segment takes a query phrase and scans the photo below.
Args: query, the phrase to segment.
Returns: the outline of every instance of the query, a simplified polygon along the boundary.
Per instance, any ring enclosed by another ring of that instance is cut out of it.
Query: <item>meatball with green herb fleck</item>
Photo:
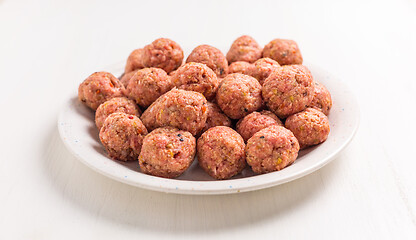
[[[239,73],[247,75],[251,75],[254,69],[254,65],[250,63],[242,61],[236,61],[238,62],[234,62],[228,66],[228,72],[229,74],[234,73]]]
[[[143,173],[166,178],[175,178],[179,176],[188,169],[194,159],[196,151],[196,140],[191,133],[172,127],[162,127],[154,130],[144,138],[142,148],[139,157],[139,162],[140,168]]]
[[[144,108],[148,107],[151,104],[159,97],[170,90],[173,86],[170,78],[163,69],[157,68],[145,68],[137,71],[130,79],[125,91],[126,95],[131,99],[135,100],[137,104]]]
[[[231,127],[232,122],[231,122],[230,118],[227,117],[216,104],[211,102],[207,102],[207,113],[208,111],[207,119],[203,132],[207,130],[212,127],[219,126],[226,126]]]
[[[184,89],[190,91],[195,91],[203,94],[208,100],[212,100],[215,96],[219,84],[219,80],[213,70],[201,63],[190,62],[180,67],[176,70],[174,75],[171,76],[171,80],[173,85],[181,89]]]
[[[262,174],[281,170],[294,162],[298,155],[299,149],[299,145],[298,141],[291,131],[279,125],[273,125],[263,129],[254,134],[248,141],[245,149],[247,162],[255,173]]]
[[[280,118],[285,118],[293,114],[304,110],[312,101],[314,89],[313,78],[309,70],[304,65],[288,65],[277,68],[264,82],[262,90],[262,96],[268,107],[272,111]]]
[[[144,136],[148,133],[145,127],[137,116],[124,113],[120,112],[115,112],[117,113],[113,113],[107,117],[100,131],[99,136],[102,143],[106,149],[109,155],[113,159],[123,161],[130,161],[137,160],[140,153],[143,141]]]
[[[139,117],[140,117],[141,113],[141,111],[134,101],[126,98],[124,97],[117,97],[109,100],[101,104],[97,109],[95,115],[95,122],[98,129],[102,129],[101,128],[104,123],[104,122],[109,115],[116,112],[121,112]]]
[[[120,78],[120,80],[124,87],[127,88],[129,82],[131,78],[139,69],[136,69],[138,70],[131,71],[127,73],[124,73]]]
[[[78,96],[79,100],[89,107],[95,111],[99,105],[112,98],[117,97],[122,97],[125,89],[123,85],[115,76],[110,73],[106,72],[96,72],[92,74],[79,85],[78,92]]]
[[[223,53],[218,49],[209,45],[200,45],[195,48],[188,57],[186,61],[187,63],[192,62],[203,63],[214,71],[218,77],[222,78],[226,76],[228,72],[228,63]]]
[[[325,114],[320,111],[313,108],[308,108],[305,110],[288,117],[285,122],[285,127],[291,130],[298,140],[302,149],[311,146],[319,144],[326,141],[330,131],[330,127],[328,118]]]
[[[266,110],[264,110],[260,112],[255,112],[251,113],[243,118],[239,120],[236,126],[236,130],[243,138],[246,141],[250,138],[257,132],[263,129],[272,125],[278,125],[283,126],[282,122],[278,118],[278,117],[271,112]]]
[[[159,127],[168,126],[175,127],[189,132],[194,136],[198,134],[205,126],[207,118],[207,100],[201,93],[174,88],[173,89],[161,96],[144,111],[141,117],[143,123],[149,131]]]
[[[318,82],[315,81],[315,85],[312,102],[309,106],[316,109],[321,111],[326,115],[328,115],[332,106],[332,100],[331,95],[327,88],[322,84]]]
[[[245,35],[243,35],[235,40],[232,44],[226,56],[228,63],[232,63],[238,61],[242,61],[252,63],[261,58],[262,54],[262,48],[252,37]]]
[[[197,153],[199,165],[211,176],[216,179],[228,179],[240,173],[246,167],[245,155],[244,150],[245,146],[243,138],[233,129],[225,126],[217,126],[209,129],[201,135],[197,142]]]
[[[165,72],[169,73],[177,69],[182,64],[184,55],[183,56],[183,51],[181,47],[175,42],[169,39],[165,38],[159,38],[154,41],[150,44],[145,46],[143,51],[142,58],[142,64],[146,67],[151,67],[160,68],[164,70]]]
[[[279,63],[269,58],[262,58],[258,60],[253,64],[253,65],[251,73],[248,75],[250,75],[257,79],[260,83],[262,85],[267,77],[275,70],[279,67],[280,67]]]
[[[282,39],[274,39],[265,46],[263,50],[263,57],[267,57],[272,59],[276,61],[281,65],[302,64],[303,60],[301,53],[298,46],[296,42],[292,40]]]
[[[261,94],[261,86],[258,81],[254,78],[250,76],[238,73],[234,73],[226,76],[220,84],[217,93],[216,99],[217,103],[223,112],[229,117],[233,119],[239,119],[259,109],[263,106],[263,102]]]

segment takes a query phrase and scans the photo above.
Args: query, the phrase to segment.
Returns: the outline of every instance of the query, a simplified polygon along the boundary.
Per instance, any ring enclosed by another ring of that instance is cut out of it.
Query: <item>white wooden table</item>
[[[411,152],[415,148],[416,120],[416,4],[415,0],[381,1],[310,1],[205,1],[140,2],[132,1],[115,2],[99,1],[22,1],[0,0],[0,107],[1,111],[0,126],[0,239],[194,239],[257,238],[274,239],[416,239],[416,157]],[[325,68],[345,81],[353,88],[361,105],[361,124],[355,139],[337,159],[322,169],[301,179],[279,186],[254,192],[217,196],[192,196],[158,193],[129,186],[109,179],[89,169],[73,157],[63,145],[58,135],[56,123],[60,108],[69,97],[75,95],[79,83],[91,73],[115,62],[124,61],[131,51],[163,36],[173,39],[183,46],[187,53],[198,44],[207,43],[226,51],[233,40],[243,34],[250,34],[263,44],[277,37],[295,39],[300,46],[305,60]]]

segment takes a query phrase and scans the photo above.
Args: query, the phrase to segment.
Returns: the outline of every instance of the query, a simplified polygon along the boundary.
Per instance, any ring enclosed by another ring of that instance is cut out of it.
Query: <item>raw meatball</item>
[[[144,66],[142,62],[143,50],[144,49],[136,49],[130,54],[127,60],[125,68],[125,73],[129,73],[129,72],[143,68],[144,68]]]
[[[79,85],[78,92],[78,97],[80,101],[81,101],[93,110],[97,109],[99,105],[108,100],[115,97],[119,97],[123,96],[124,88],[123,84],[114,76],[110,73],[106,72],[96,72],[92,74]]]
[[[106,149],[110,157],[113,159],[124,161],[137,160],[140,153],[144,136],[148,133],[145,127],[137,116],[133,115],[129,115],[121,112],[113,113],[107,117],[100,131],[99,136],[102,143]]]
[[[309,106],[319,110],[323,112],[326,115],[328,115],[332,106],[332,100],[330,92],[327,89],[324,85],[315,81],[315,85],[312,102]]]
[[[213,70],[208,67],[204,64],[200,63],[191,62],[187,63],[176,70],[174,75],[171,78],[174,85],[178,88],[202,93],[208,100],[214,99],[219,83],[218,79]]]
[[[298,155],[299,149],[299,143],[291,131],[279,125],[273,125],[263,129],[253,135],[247,142],[246,149],[245,148],[247,162],[255,173],[261,174],[281,170],[294,162]]]
[[[159,68],[143,68],[145,69],[138,70],[135,75],[132,76],[126,88],[126,95],[130,98],[135,100],[137,104],[144,108],[148,107],[151,104],[159,97],[163,94],[167,92],[173,87],[171,82],[171,78],[167,75],[165,71]]]
[[[224,55],[221,51],[214,47],[207,45],[200,45],[195,48],[188,57],[186,61],[187,63],[190,62],[196,62],[205,64],[215,72],[217,76],[222,78],[226,76],[228,71],[228,63]]]
[[[141,118],[147,129],[152,130],[159,127],[170,126],[178,128],[189,132],[196,136],[205,126],[207,118],[207,100],[203,95],[197,92],[174,88],[160,97],[145,110]]]
[[[259,113],[262,115],[267,116],[273,118],[276,122],[280,122],[281,124],[282,125],[284,124],[282,123],[281,122],[281,120],[272,112],[267,110],[263,110]]]
[[[263,129],[272,125],[278,125],[283,126],[282,122],[271,112],[269,111],[264,111],[260,112],[254,112],[250,114],[239,120],[236,127],[237,132],[243,137],[244,141],[246,141],[250,138],[257,132]]]
[[[276,61],[281,65],[300,64],[302,64],[303,61],[301,53],[296,42],[292,40],[280,39],[274,39],[264,47],[263,52],[263,57],[268,57]]]
[[[169,39],[165,38],[159,38],[154,41],[150,44],[145,46],[142,58],[142,62],[145,67],[154,67],[161,68],[168,73],[178,68],[182,63],[184,55],[183,56],[183,51],[179,45],[175,42]]]
[[[227,54],[226,57],[229,63],[235,62],[238,61],[243,61],[247,62],[252,63],[261,58],[262,54],[262,49],[259,45],[252,37],[245,35],[243,35],[235,40],[231,46],[230,49]]]
[[[250,63],[242,61],[239,61],[231,63],[229,67],[228,68],[228,72],[229,74],[234,73],[241,73],[247,75],[251,75],[254,69],[254,65]]]
[[[127,73],[125,73],[121,76],[120,80],[124,87],[127,88],[127,86],[131,78],[139,69],[136,70],[132,71],[131,71]]]
[[[141,113],[140,109],[138,107],[134,101],[126,98],[124,97],[117,97],[109,100],[100,105],[97,109],[95,115],[95,122],[98,129],[101,129],[102,125],[103,125],[106,118],[111,114],[117,112],[121,112],[139,117],[140,117]]]
[[[237,132],[230,128],[225,126],[217,126],[209,129],[201,135],[197,142],[197,152],[199,165],[211,176],[216,179],[227,179],[240,173],[246,165],[244,149],[245,147],[244,141],[240,135]]]
[[[217,103],[224,113],[229,117],[233,119],[239,119],[249,114],[250,113],[259,109],[262,107],[261,86],[258,81],[254,78],[250,76],[244,75],[239,73],[235,73],[226,76],[219,86],[216,98]]]
[[[212,127],[219,126],[226,126],[230,127],[231,125],[231,121],[221,110],[215,103],[209,102],[207,104],[207,113],[208,111],[207,119],[203,132],[207,130]]]
[[[168,75],[168,76],[172,77],[171,76],[175,75],[177,70],[173,70],[175,71],[171,71]]]
[[[250,75],[257,79],[260,83],[262,86],[263,84],[265,79],[275,70],[279,67],[280,67],[279,63],[269,58],[261,58],[255,62]]]
[[[270,110],[274,112],[278,117],[283,118],[303,110],[312,102],[314,87],[313,78],[309,70],[305,67],[301,65],[289,65],[287,66],[280,67],[274,71],[272,73],[265,81],[263,85],[262,94],[263,98]]]
[[[287,118],[285,122],[285,127],[291,130],[298,140],[302,149],[312,145],[316,145],[325,141],[329,134],[330,130],[329,121],[326,115],[320,111],[313,108],[308,108],[301,112],[295,114]]]
[[[167,178],[175,178],[182,174],[190,166],[194,159],[196,151],[196,140],[191,133],[171,127],[156,128],[144,138],[141,152],[139,158],[139,164],[142,172],[152,175]]]

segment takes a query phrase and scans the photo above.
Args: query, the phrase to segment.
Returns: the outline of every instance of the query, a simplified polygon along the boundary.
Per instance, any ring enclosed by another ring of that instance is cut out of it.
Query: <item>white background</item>
[[[0,196],[0,239],[194,239],[257,238],[281,239],[416,239],[416,158],[412,151],[415,147],[416,123],[415,111],[416,97],[416,4],[415,0],[367,1],[218,1],[113,1],[22,1],[0,0]],[[77,87],[89,74],[115,62],[124,61],[133,49],[141,47],[159,37],[169,37],[183,46],[186,55],[196,45],[206,43],[227,51],[232,41],[242,34],[252,35],[262,45],[277,37],[294,39],[298,42],[305,60],[328,70],[346,82],[354,91],[360,103],[361,113],[360,129],[352,142],[338,158],[321,170],[293,182],[268,189],[247,193],[218,196],[188,196],[159,193],[135,188],[106,178],[83,165],[68,152],[59,138],[56,125],[59,110],[66,100],[76,94]]]

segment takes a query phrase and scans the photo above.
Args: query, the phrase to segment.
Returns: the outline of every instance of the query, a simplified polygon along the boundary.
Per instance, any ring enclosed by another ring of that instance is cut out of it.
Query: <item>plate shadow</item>
[[[115,181],[95,172],[78,161],[65,147],[59,136],[58,129],[54,126],[44,140],[44,157],[41,163],[43,165],[44,175],[49,181],[53,182],[52,186],[61,197],[65,199],[67,203],[73,205],[89,217],[93,219],[99,218],[112,223],[122,224],[137,231],[154,232],[162,232],[167,235],[188,233],[193,234],[209,233],[222,230],[226,231],[235,229],[264,221],[283,218],[292,212],[300,210],[301,206],[314,199],[320,194],[325,194],[326,188],[322,187],[322,179],[330,179],[336,176],[340,168],[340,161],[333,161],[320,170],[294,181],[271,188],[238,194],[195,196],[191,195],[169,194],[146,190],[135,187]]]

